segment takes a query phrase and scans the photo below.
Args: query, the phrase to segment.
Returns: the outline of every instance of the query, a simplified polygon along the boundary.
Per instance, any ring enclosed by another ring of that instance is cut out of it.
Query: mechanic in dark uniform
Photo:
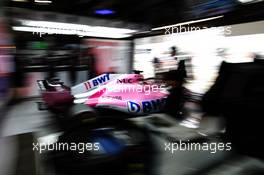
[[[181,111],[184,101],[185,96],[184,95],[184,87],[182,86],[187,75],[185,67],[185,61],[183,60],[178,60],[177,55],[177,50],[174,46],[170,48],[170,56],[177,60],[177,65],[175,65],[176,69],[175,70],[171,70],[165,74],[165,79],[172,88],[169,90],[170,94],[167,99],[167,102],[165,108],[166,113],[167,113],[175,117],[179,117],[181,112]]]

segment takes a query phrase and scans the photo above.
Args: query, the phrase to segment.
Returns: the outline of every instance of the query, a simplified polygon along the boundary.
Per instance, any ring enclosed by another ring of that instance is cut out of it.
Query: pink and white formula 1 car
[[[162,111],[166,103],[166,99],[169,94],[164,85],[151,82],[144,81],[143,75],[139,74],[110,74],[106,73],[70,88],[63,85],[63,83],[57,81],[39,80],[38,84],[41,90],[43,100],[46,106],[51,109],[60,108],[61,106],[65,106],[65,104],[85,104],[87,107],[112,109],[123,112],[135,115],[142,115]]]

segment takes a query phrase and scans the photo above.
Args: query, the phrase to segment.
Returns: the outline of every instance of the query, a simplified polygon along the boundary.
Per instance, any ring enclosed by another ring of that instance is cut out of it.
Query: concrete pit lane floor
[[[208,151],[176,151],[173,153],[165,150],[164,143],[170,141],[166,138],[174,138],[178,139],[182,138],[186,139],[186,135],[194,131],[179,125],[179,122],[171,117],[164,114],[155,114],[148,116],[135,119],[134,122],[144,127],[148,127],[151,131],[155,146],[155,150],[154,157],[156,161],[153,170],[154,174],[161,175],[188,175],[205,174],[221,175],[225,174],[234,175],[238,175],[259,174],[259,172],[263,172],[264,162],[257,159],[240,155],[236,155],[237,158],[228,158],[233,153],[220,151],[214,154],[213,154]],[[36,175],[55,175],[54,172],[45,169],[42,165],[38,155],[32,150],[32,141],[37,138],[58,132],[56,126],[51,118],[51,114],[47,111],[38,111],[36,101],[38,100],[27,100],[4,109],[7,114],[0,116],[2,117],[0,130],[0,175]],[[152,124],[148,118],[155,117],[165,118],[170,123],[167,125],[158,127]],[[205,122],[203,128],[209,128],[214,125],[214,122],[209,120]]]

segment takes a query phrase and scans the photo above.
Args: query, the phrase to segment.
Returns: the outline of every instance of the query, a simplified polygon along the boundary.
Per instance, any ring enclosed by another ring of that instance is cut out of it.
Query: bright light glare
[[[86,25],[80,24],[60,23],[60,22],[39,21],[23,20],[19,20],[22,24],[24,26],[17,26],[13,27],[14,30],[28,32],[37,32],[45,34],[45,33],[58,34],[72,35],[87,36],[101,37],[110,38],[123,38],[131,36],[131,34],[137,32],[137,30],[128,29],[111,27],[93,26]]]
[[[11,0],[14,2],[28,2],[28,0]]]
[[[19,20],[21,21],[23,25],[28,26],[44,28],[50,28],[67,30],[69,29],[82,31],[89,32],[96,32],[101,33],[99,32],[108,33],[114,33],[125,34],[137,32],[137,30],[128,29],[120,28],[108,27],[96,26],[92,26],[79,24],[61,23],[57,22],[41,21]]]
[[[127,34],[117,33],[110,33],[104,32],[106,33],[93,32],[83,31],[71,29],[61,29],[37,27],[27,27],[15,26],[14,25],[13,30],[17,31],[30,32],[31,32],[34,34],[39,34],[41,37],[41,35],[50,34],[58,34],[71,35],[88,36],[98,37],[113,38],[123,38],[131,36],[132,35]]]
[[[49,0],[36,0],[33,2],[38,3],[43,3],[48,4],[53,2]]]
[[[66,29],[79,30],[83,29],[84,30],[89,30],[88,26],[78,24],[62,23],[53,22],[43,21],[33,21],[25,20],[21,20],[22,24],[26,26],[39,27],[48,28],[53,29],[51,28],[62,29]]]
[[[250,3],[263,1],[261,0],[238,0],[239,2],[244,3]]]
[[[101,37],[112,38],[123,38],[131,36],[131,34],[137,32],[137,30],[110,27],[94,26],[85,25],[79,24],[61,23],[57,22],[41,21],[21,20],[20,21],[23,26],[17,26],[13,27],[13,29],[19,31],[32,32],[47,33],[72,35],[87,36]]]

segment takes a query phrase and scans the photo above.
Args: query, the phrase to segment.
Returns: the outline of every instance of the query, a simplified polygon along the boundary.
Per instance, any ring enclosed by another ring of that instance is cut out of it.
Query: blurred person
[[[193,92],[186,87],[185,86],[186,79],[188,78],[192,79],[193,77],[192,72],[191,59],[189,56],[188,58],[178,57],[179,55],[178,49],[174,46],[169,49],[171,50],[170,55],[177,61],[176,64],[176,69],[174,70],[170,70],[167,75],[168,78],[171,82],[172,87],[170,90],[170,94],[167,101],[167,111],[172,115],[176,117],[184,118],[184,119],[180,124],[187,127],[192,128],[197,128],[203,115],[200,104],[201,98],[202,97],[198,94]],[[191,62],[187,64],[188,66],[188,71],[187,73],[186,62]]]
[[[19,92],[23,86],[23,76],[22,65],[17,58],[17,54],[14,54],[15,50],[15,46],[13,44],[12,36],[10,35],[8,31],[9,27],[7,22],[5,22],[5,19],[0,17],[0,111],[2,106],[3,105],[7,104],[10,100],[15,99],[19,96]]]
[[[172,88],[168,91],[170,91],[170,95],[168,96],[166,106],[165,108],[168,114],[170,114],[176,117],[181,117],[182,112],[183,108],[183,105],[185,101],[185,90],[186,90],[183,85],[184,82],[186,77],[187,77],[187,74],[185,66],[185,61],[183,60],[178,59],[177,56],[178,52],[175,46],[174,46],[170,48],[170,56],[174,58],[177,61],[175,66],[176,68],[175,70],[171,70],[165,74],[165,80]]]
[[[92,48],[88,47],[87,50],[83,50],[81,54],[81,64],[86,65],[88,70],[87,75],[88,79],[91,79],[97,76],[96,69],[96,59],[94,53],[92,52]]]
[[[116,74],[117,72],[117,67],[115,66],[111,66],[110,68],[109,66],[109,70],[108,73],[112,74]]]
[[[13,89],[12,98],[12,102],[17,102],[15,101],[19,100],[22,95],[21,93],[26,85],[25,84],[25,76],[23,68],[24,70],[24,65],[21,59],[19,54],[17,53],[16,52],[14,59],[14,66],[15,68],[12,79],[13,81]]]
[[[161,66],[161,63],[159,59],[160,58],[154,57],[153,62],[154,69],[155,77],[157,77],[157,73]]]
[[[173,74],[168,74],[166,75],[165,76],[165,82],[171,87],[169,90],[169,94],[166,101],[165,112],[170,115],[177,118],[181,117],[183,106],[185,99],[184,93],[185,89],[184,87],[180,85],[175,81],[174,82],[174,78]]]
[[[51,79],[55,77],[56,75],[55,70],[56,62],[55,62],[53,57],[54,55],[54,49],[48,49],[47,54],[46,61],[48,68],[48,78]]]
[[[97,76],[96,67],[96,58],[94,54],[91,50],[89,50],[87,58],[88,64],[89,75],[89,79],[91,79]]]
[[[172,57],[177,61],[175,66],[176,68],[176,70],[172,70],[172,73],[173,71],[175,81],[178,81],[176,82],[180,83],[180,86],[184,81],[186,77],[187,79],[187,73],[185,64],[185,60],[183,59],[181,59],[177,57],[178,53],[178,51],[176,47],[174,46],[170,48],[171,52],[170,53],[171,57]]]
[[[79,51],[76,47],[72,52],[72,54],[70,56],[70,71],[69,71],[71,83],[73,86],[76,82],[77,77],[76,66],[78,65],[79,59]]]

